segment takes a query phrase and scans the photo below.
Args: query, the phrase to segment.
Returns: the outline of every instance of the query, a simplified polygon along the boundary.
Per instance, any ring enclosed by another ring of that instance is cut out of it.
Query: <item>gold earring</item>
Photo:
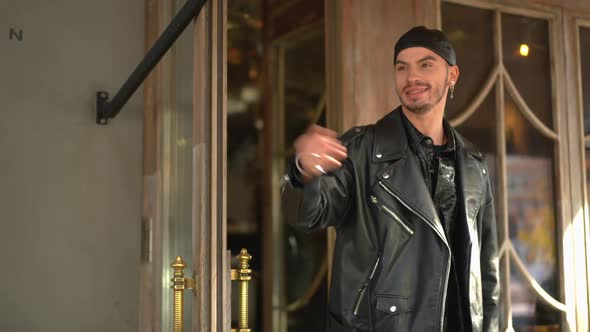
[[[449,87],[450,93],[450,99],[453,99],[454,97],[455,82],[453,80],[450,85],[450,89]]]

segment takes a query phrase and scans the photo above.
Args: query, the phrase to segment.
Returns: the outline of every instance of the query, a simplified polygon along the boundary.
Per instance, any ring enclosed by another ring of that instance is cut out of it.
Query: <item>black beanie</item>
[[[442,31],[434,29],[429,29],[423,26],[419,26],[411,29],[403,35],[400,38],[397,42],[394,49],[394,64],[397,59],[397,57],[402,50],[413,47],[424,47],[436,53],[446,60],[449,65],[456,65],[456,55],[452,45]]]

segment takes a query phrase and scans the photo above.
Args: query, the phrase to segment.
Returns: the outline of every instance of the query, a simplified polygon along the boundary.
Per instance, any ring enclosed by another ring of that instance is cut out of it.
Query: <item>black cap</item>
[[[397,59],[397,57],[402,50],[413,47],[424,47],[436,53],[446,60],[449,65],[456,65],[456,55],[452,45],[442,31],[434,29],[429,29],[423,26],[419,26],[413,28],[400,37],[395,46],[394,51],[394,64]]]

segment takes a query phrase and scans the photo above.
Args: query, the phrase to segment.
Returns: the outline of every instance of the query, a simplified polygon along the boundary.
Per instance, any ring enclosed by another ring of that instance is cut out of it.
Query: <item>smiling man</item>
[[[334,225],[337,232],[329,306],[330,318],[328,331],[497,331],[499,290],[497,239],[493,200],[485,158],[443,118],[447,99],[452,99],[459,72],[453,47],[441,31],[415,27],[402,36],[395,45],[393,60],[396,90],[402,105],[373,125],[353,128],[338,139],[336,133],[318,126],[312,126],[295,141],[295,155],[286,173],[287,196],[301,198],[298,226],[308,232]]]

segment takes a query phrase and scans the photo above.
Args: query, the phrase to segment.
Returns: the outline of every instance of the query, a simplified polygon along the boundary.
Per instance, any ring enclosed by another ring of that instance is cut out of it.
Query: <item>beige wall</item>
[[[95,92],[102,88],[114,93],[142,56],[144,36],[144,0],[71,1],[3,0],[0,4],[0,94],[2,118],[0,122],[0,263],[0,331],[137,331],[137,324],[141,178],[142,124],[140,91],[110,126],[100,127],[95,124],[94,104]],[[10,27],[23,30],[23,41],[8,40]]]

